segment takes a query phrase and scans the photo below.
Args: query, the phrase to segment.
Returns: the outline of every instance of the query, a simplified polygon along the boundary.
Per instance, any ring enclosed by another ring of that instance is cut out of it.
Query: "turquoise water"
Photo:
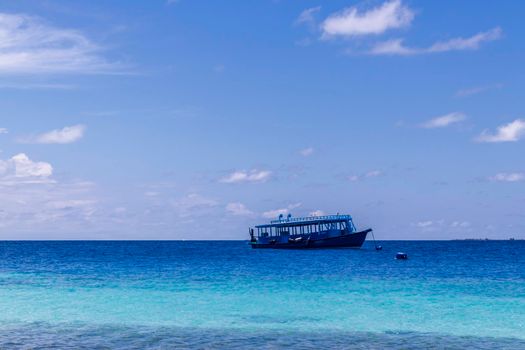
[[[376,252],[367,241],[362,250],[342,249],[305,251],[251,250],[245,242],[0,242],[0,348],[52,347],[167,348],[199,348],[206,347],[229,348],[264,347],[275,348],[293,345],[304,348],[334,347],[343,348],[395,348],[420,347],[525,348],[525,241],[475,241],[419,242],[390,241],[381,243],[385,249]],[[393,257],[399,249],[409,254],[409,261],[397,261]]]

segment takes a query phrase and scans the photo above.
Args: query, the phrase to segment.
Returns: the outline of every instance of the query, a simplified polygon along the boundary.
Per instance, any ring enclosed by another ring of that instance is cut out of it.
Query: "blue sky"
[[[525,114],[523,109],[525,28],[520,17],[525,8],[522,1],[463,1],[249,1],[19,1],[0,1],[0,238],[11,239],[246,239],[247,227],[286,213],[300,216],[312,213],[352,213],[359,228],[372,227],[381,239],[442,239],[474,237],[525,238]]]

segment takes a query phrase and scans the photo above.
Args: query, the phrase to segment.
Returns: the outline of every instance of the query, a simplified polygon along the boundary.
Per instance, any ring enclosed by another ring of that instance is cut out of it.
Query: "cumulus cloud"
[[[19,140],[24,143],[56,144],[66,144],[76,142],[82,138],[86,129],[85,125],[75,125],[73,126],[67,126],[61,129],[56,129],[48,132],[24,139]]]
[[[426,48],[418,48],[406,46],[405,47],[403,39],[393,39],[377,43],[372,48],[369,53],[373,55],[409,55],[422,54],[439,53],[451,51],[474,50],[479,49],[482,43],[493,41],[501,38],[502,34],[501,28],[497,27],[488,31],[479,33],[467,38],[458,37],[445,41],[437,42]]]
[[[266,218],[275,219],[279,217],[279,215],[286,215],[290,213],[290,211],[299,207],[303,204],[301,203],[294,203],[296,204],[291,204],[284,208],[276,209],[263,212],[262,216]]]
[[[307,157],[313,154],[314,152],[314,148],[312,147],[307,147],[309,148],[302,149],[300,152],[301,155],[305,157]]]
[[[266,170],[261,170],[253,169],[249,171],[243,170],[235,171],[228,175],[218,180],[223,183],[229,183],[233,184],[240,183],[259,183],[266,182],[271,176],[273,172]]]
[[[29,159],[23,152],[12,157],[9,161],[13,163],[16,177],[48,177],[52,175],[53,169],[50,163],[42,162],[35,162]]]
[[[492,133],[486,130],[481,133],[476,139],[476,141],[481,142],[493,143],[504,142],[513,142],[517,141],[522,138],[525,134],[525,120],[517,119],[512,122],[498,127],[496,132]]]
[[[4,185],[9,184],[15,184],[21,182],[41,182],[46,181],[53,174],[53,167],[48,162],[38,162],[32,161],[25,153],[20,153],[7,160],[0,160],[0,183]]]
[[[453,112],[448,114],[434,118],[422,124],[421,127],[426,128],[439,128],[448,126],[452,124],[460,122],[466,119],[466,117],[463,113],[457,112]]]
[[[77,30],[58,28],[47,23],[40,18],[23,14],[0,13],[0,73],[7,74],[68,73],[87,73],[108,72],[116,69],[116,65],[109,62],[101,56],[101,48],[93,43],[83,34]]]
[[[491,181],[502,182],[517,182],[525,180],[525,174],[523,173],[499,173],[489,178]]]
[[[413,10],[402,4],[401,0],[388,1],[377,7],[364,11],[359,11],[357,7],[350,7],[331,15],[322,23],[321,28],[324,38],[336,36],[344,36],[349,37],[376,34],[381,34],[390,29],[394,29],[406,27],[410,25],[414,17]]]
[[[233,203],[228,203],[226,206],[226,211],[233,215],[240,216],[244,216],[251,215],[254,213],[248,209],[245,205],[239,202],[231,202]]]

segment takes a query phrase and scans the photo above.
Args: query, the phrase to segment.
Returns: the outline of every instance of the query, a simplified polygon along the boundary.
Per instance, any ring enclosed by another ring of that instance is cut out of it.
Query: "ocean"
[[[383,250],[377,252],[368,240],[362,249],[292,250],[252,250],[244,241],[0,241],[0,349],[250,349],[277,349],[287,347],[301,349],[339,348],[346,349],[525,349],[525,241],[382,241]],[[409,253],[406,262],[393,259],[397,250]]]

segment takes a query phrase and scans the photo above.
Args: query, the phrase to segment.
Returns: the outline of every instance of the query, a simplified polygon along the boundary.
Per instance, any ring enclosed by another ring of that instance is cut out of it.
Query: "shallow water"
[[[0,242],[0,348],[58,348],[70,346],[77,348],[247,348],[276,348],[292,345],[299,348],[335,347],[340,348],[525,348],[525,241],[469,241],[423,242],[390,241],[381,243],[385,249],[377,253],[368,242],[362,250],[342,249],[306,251],[251,250],[245,242]],[[395,261],[394,256],[399,249],[409,254],[408,261]]]

